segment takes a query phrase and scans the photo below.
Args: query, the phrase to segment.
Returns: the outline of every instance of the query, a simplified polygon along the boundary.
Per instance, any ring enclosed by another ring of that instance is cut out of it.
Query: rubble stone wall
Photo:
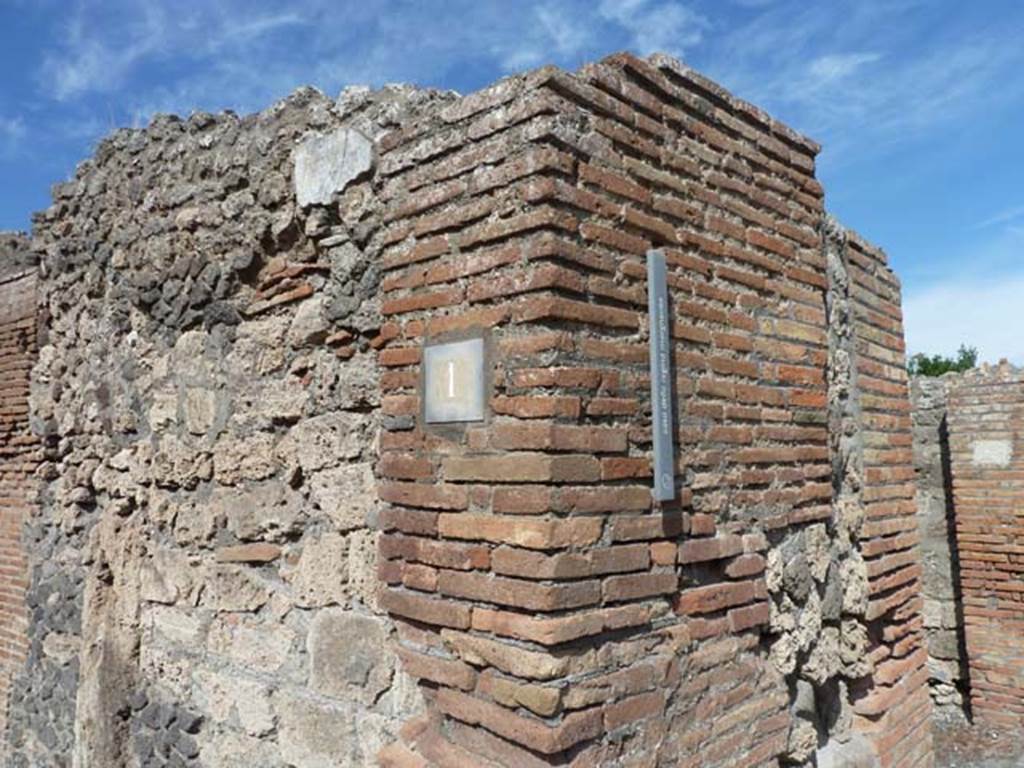
[[[34,474],[38,460],[38,444],[29,427],[29,375],[38,346],[37,334],[36,273],[26,237],[0,232],[0,734],[4,733],[12,679],[25,661],[28,649],[27,636],[29,613],[26,603],[28,567],[21,534],[35,494]],[[0,737],[0,764],[5,760],[5,741]]]
[[[160,116],[145,130],[116,132],[55,194],[53,206],[36,217],[33,247],[38,254],[48,337],[33,373],[32,418],[46,448],[42,502],[25,533],[31,568],[28,664],[15,680],[6,738],[14,754],[7,766],[366,766],[419,704],[419,694],[388,648],[393,627],[375,600],[376,434],[381,415],[376,346],[380,345],[377,252],[381,213],[367,181],[374,157],[359,149],[437,97],[428,92],[389,88],[380,92],[350,91],[338,103],[308,89],[253,117],[198,114],[186,120]],[[351,148],[296,174],[295,156],[320,150],[298,142],[312,131]],[[315,193],[324,182],[344,191],[342,197]],[[298,206],[299,191],[314,199]]]
[[[1005,364],[964,373],[950,385],[948,418],[957,540],[969,676],[970,703],[973,716],[988,724],[1019,730],[1024,720],[1024,518],[1024,372]]]
[[[827,217],[813,166],[818,146],[674,60],[617,55],[572,74],[546,67],[464,97],[402,88],[347,90],[336,102],[308,89],[260,114],[159,118],[146,130],[114,133],[36,219],[34,235],[48,335],[32,375],[32,423],[45,448],[41,504],[24,531],[30,559],[28,660],[16,680],[7,736],[15,766],[395,766],[721,765],[931,765],[908,403],[898,285],[882,253]],[[672,319],[677,501],[652,504],[645,252],[655,246],[666,253]],[[488,412],[482,424],[426,424],[421,401],[423,345],[470,336],[484,338]]]
[[[948,396],[958,376],[952,374],[937,378],[916,377],[911,386],[915,466],[917,473],[918,528],[921,541],[921,558],[924,571],[922,582],[924,605],[923,614],[929,654],[929,684],[935,705],[954,718],[964,713],[967,677],[962,605],[960,594],[959,571],[960,567],[956,539],[949,439]]]

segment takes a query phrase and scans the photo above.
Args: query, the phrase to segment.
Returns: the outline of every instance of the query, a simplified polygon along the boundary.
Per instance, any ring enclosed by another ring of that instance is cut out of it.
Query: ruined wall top
[[[9,231],[0,231],[0,282],[22,274],[34,265],[36,260],[30,249],[30,241],[24,233]]]
[[[344,126],[372,141],[410,120],[412,115],[445,104],[452,96],[434,91],[399,85],[379,89],[347,88],[336,101],[307,86],[261,112],[250,115],[195,113],[187,118],[158,114],[145,129],[119,129],[100,143],[94,156],[79,165],[73,180],[55,186],[53,205],[34,216],[34,234],[50,293],[62,292],[81,279],[99,286],[105,272],[121,276],[103,288],[136,309],[149,308],[146,314],[160,325],[178,330],[235,317],[238,309],[255,300],[259,280],[280,265],[274,256],[288,252],[290,261],[308,262],[314,255],[311,239],[331,223],[316,211],[307,218],[301,212],[302,178],[291,184],[292,153],[300,139],[311,133],[325,134]],[[222,302],[231,294],[231,308]],[[333,298],[346,290],[344,283]]]
[[[1024,367],[1011,364],[1008,360],[1004,359],[996,364],[985,363],[978,367],[952,376],[948,374],[942,378],[950,377],[953,386],[960,384],[968,385],[977,384],[988,381],[992,383],[1017,381],[1024,377]]]

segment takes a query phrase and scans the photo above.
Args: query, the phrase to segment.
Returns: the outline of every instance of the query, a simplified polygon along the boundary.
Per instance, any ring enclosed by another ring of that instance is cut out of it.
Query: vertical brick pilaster
[[[4,756],[7,711],[11,679],[26,660],[28,615],[25,600],[28,583],[28,563],[22,540],[22,525],[30,510],[30,501],[33,497],[34,474],[38,461],[37,443],[29,430],[29,376],[37,350],[36,276],[33,269],[0,272],[0,759]]]
[[[868,601],[864,622],[868,633],[871,674],[852,685],[855,726],[869,737],[883,766],[919,766],[932,764],[931,703],[927,685],[927,650],[924,638],[921,589],[922,573],[917,529],[910,407],[899,281],[888,266],[885,253],[848,230],[844,252],[851,313],[851,352],[858,409],[857,428],[861,454],[859,498],[863,513],[858,546],[866,568]]]

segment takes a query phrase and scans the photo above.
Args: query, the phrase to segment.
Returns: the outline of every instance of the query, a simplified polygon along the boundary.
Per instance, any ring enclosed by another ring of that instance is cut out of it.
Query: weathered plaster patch
[[[1012,442],[1008,440],[980,440],[973,443],[972,463],[976,466],[1006,467],[1010,464],[1012,456]]]

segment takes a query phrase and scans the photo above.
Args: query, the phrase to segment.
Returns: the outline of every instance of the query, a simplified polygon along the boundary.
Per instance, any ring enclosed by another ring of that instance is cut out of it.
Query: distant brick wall
[[[1019,729],[1024,725],[1024,372],[1005,366],[966,373],[950,386],[949,422],[956,522],[968,662],[971,705],[975,717],[989,723]]]
[[[26,633],[28,621],[25,596],[28,581],[27,560],[22,544],[22,526],[30,507],[34,472],[38,462],[36,441],[29,431],[29,373],[37,351],[36,332],[36,280],[34,268],[7,268],[0,263],[0,734],[4,734],[11,679],[25,661],[28,648]],[[0,737],[0,759],[5,745]]]

